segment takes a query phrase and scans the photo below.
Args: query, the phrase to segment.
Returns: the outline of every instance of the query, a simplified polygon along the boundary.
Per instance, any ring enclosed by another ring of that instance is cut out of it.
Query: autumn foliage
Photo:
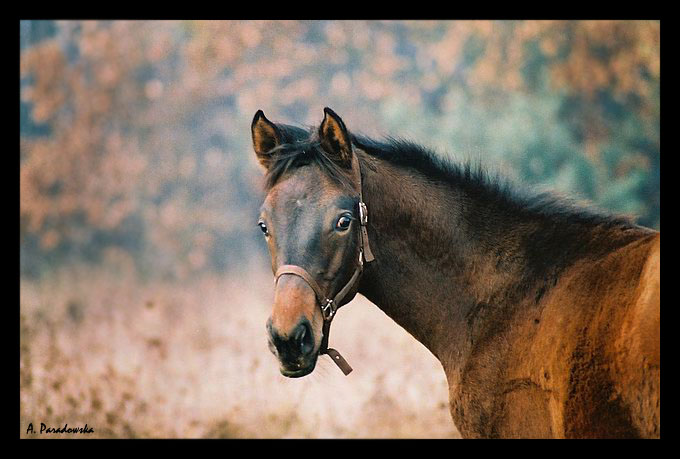
[[[71,261],[134,266],[142,275],[184,277],[200,271],[239,269],[256,255],[259,264],[265,256],[255,223],[260,197],[260,171],[250,148],[249,124],[256,109],[263,109],[272,120],[310,125],[319,123],[324,105],[333,107],[352,129],[371,135],[404,135],[455,158],[478,157],[528,186],[542,185],[587,199],[608,210],[632,214],[642,224],[659,228],[660,22],[654,21],[27,21],[21,23],[21,133],[20,201],[22,274],[37,275]]]

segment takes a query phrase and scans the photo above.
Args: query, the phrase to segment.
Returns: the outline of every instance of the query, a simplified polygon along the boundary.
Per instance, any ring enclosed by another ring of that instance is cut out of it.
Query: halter
[[[349,280],[333,297],[326,296],[314,278],[302,267],[295,265],[281,265],[275,273],[275,282],[278,283],[279,278],[286,274],[295,275],[302,278],[313,290],[319,303],[324,320],[322,341],[319,352],[320,356],[327,353],[346,376],[352,371],[351,367],[338,351],[332,348],[328,348],[328,343],[331,323],[344,298],[352,289],[362,274],[364,262],[373,262],[374,257],[370,248],[367,231],[368,215],[367,206],[363,201],[362,192],[360,164],[355,154],[353,154],[353,164],[358,172],[359,205],[360,239],[358,262],[358,266]]]

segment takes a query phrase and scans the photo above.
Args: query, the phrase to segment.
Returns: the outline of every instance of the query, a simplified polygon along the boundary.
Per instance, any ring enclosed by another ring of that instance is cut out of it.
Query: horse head
[[[344,123],[331,109],[325,108],[324,118],[319,127],[310,131],[269,121],[261,110],[256,113],[251,126],[253,146],[257,158],[266,171],[266,196],[262,205],[258,224],[265,237],[271,257],[271,265],[276,281],[272,313],[267,323],[269,347],[279,360],[281,373],[288,377],[302,377],[312,372],[320,354],[328,353],[346,374],[351,370],[337,352],[327,348],[330,323],[337,309],[351,300],[356,295],[366,253],[370,254],[365,227],[367,215],[361,196],[361,176],[359,163]]]

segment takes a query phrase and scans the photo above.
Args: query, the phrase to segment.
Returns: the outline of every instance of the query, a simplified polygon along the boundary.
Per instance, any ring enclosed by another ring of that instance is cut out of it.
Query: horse
[[[346,375],[353,370],[339,352],[328,347],[330,324],[339,309],[361,293],[421,343],[440,361],[448,382],[451,418],[464,438],[660,438],[660,232],[634,224],[629,217],[614,216],[556,195],[527,191],[469,161],[460,165],[406,139],[390,137],[377,140],[349,132],[343,120],[327,106],[319,128],[305,128],[269,121],[260,109],[251,122],[252,147],[264,171],[265,197],[258,222],[268,244],[275,283],[272,313],[266,324],[269,345],[285,377],[302,377],[312,372],[320,355],[328,354]]]

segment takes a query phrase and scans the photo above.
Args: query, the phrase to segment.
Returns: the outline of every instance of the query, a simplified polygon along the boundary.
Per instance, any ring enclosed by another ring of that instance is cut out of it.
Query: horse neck
[[[622,239],[585,224],[566,227],[541,215],[534,218],[518,217],[500,204],[481,199],[464,187],[425,179],[421,174],[404,169],[362,152],[363,195],[369,210],[369,240],[376,260],[366,265],[359,291],[430,350],[446,366],[460,367],[470,351],[475,330],[486,329],[486,325],[473,320],[480,308],[490,305],[495,312],[487,320],[511,317],[521,305],[534,304],[546,289],[553,286],[562,269],[579,257],[596,255],[596,251],[607,251],[610,246],[625,243]]]

